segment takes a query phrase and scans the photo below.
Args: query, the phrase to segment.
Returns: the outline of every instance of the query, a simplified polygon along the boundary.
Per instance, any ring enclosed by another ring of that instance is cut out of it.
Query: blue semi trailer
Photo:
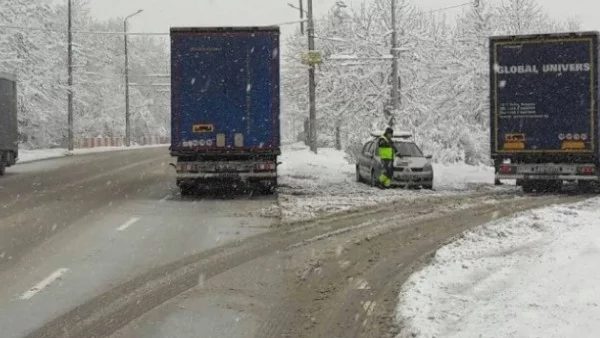
[[[527,192],[561,188],[564,181],[575,181],[586,187],[598,181],[600,157],[598,106],[598,36],[598,32],[508,36],[490,37],[490,92],[491,154],[496,170],[496,184],[505,179],[513,179]]]
[[[16,164],[18,156],[18,134],[17,103],[17,84],[15,75],[4,73],[0,73],[0,176],[4,175],[6,168]]]
[[[280,27],[195,27],[191,28],[171,28],[171,155],[177,158],[176,168],[177,184],[184,194],[203,186],[251,184],[272,192],[277,188],[277,159],[280,154],[280,61],[279,53]]]

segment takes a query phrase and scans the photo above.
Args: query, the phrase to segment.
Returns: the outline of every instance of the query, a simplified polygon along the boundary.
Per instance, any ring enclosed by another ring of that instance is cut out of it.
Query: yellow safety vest
[[[385,160],[393,160],[393,149],[390,141],[386,137],[382,135],[380,139],[384,140],[386,144],[385,146],[380,144],[379,145],[379,155],[380,159]]]

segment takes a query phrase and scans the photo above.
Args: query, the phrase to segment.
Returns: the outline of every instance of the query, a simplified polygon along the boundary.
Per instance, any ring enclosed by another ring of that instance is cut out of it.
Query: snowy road
[[[550,204],[581,200],[584,196],[523,196],[511,188],[488,188],[449,190],[438,193],[402,192],[379,208],[373,207],[308,222],[271,227],[276,219],[260,217],[260,210],[271,209],[276,203],[272,197],[224,199],[180,199],[165,148],[77,156],[25,164],[14,167],[0,183],[0,325],[6,337],[199,337],[304,337],[347,336],[380,337],[390,333],[399,287],[422,257],[436,248],[453,235],[501,216]],[[372,188],[352,185],[353,195],[341,194],[339,198],[354,199],[358,188],[368,197]],[[344,178],[341,187],[348,187]]]
[[[140,150],[115,152],[55,159],[22,164],[12,168],[0,181],[0,293],[0,325],[3,337],[22,337],[62,314],[82,304],[105,291],[153,268],[214,247],[234,239],[239,239],[265,231],[273,220],[249,216],[254,211],[271,206],[275,200],[270,197],[225,200],[213,199],[180,199],[169,163],[170,159],[166,147]]]
[[[201,336],[210,337],[394,337],[394,314],[399,286],[424,256],[453,236],[469,228],[501,216],[550,204],[579,200],[581,196],[555,196],[521,197],[508,194],[488,195],[476,196],[428,196],[400,201],[379,212],[318,221],[301,227],[285,228],[243,241],[238,250],[227,248],[210,256],[198,257],[197,266],[189,269],[187,291],[173,298],[164,297],[164,304],[144,314],[111,336],[111,338],[140,337],[168,337],[189,338]],[[162,293],[153,293],[153,297],[163,297]]]

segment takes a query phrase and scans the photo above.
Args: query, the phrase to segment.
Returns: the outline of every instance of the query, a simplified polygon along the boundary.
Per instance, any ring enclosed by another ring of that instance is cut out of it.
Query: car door
[[[369,141],[364,145],[360,155],[359,158],[359,169],[360,173],[363,178],[369,178],[370,176],[371,158],[370,148],[371,150],[373,143],[373,141]]]
[[[377,141],[373,141],[371,146],[369,150],[370,154],[369,155],[370,160],[369,163],[369,176],[372,169],[374,169],[378,175],[379,170],[381,170],[381,163],[378,156],[379,148],[378,143]]]

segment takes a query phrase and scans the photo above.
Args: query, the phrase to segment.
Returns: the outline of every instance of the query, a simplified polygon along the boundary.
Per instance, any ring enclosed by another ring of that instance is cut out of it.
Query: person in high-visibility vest
[[[397,152],[394,144],[392,140],[393,136],[393,129],[388,127],[383,135],[379,137],[378,144],[378,154],[383,166],[383,169],[379,177],[379,182],[383,187],[388,188],[391,186],[393,174],[393,166],[394,158]]]

